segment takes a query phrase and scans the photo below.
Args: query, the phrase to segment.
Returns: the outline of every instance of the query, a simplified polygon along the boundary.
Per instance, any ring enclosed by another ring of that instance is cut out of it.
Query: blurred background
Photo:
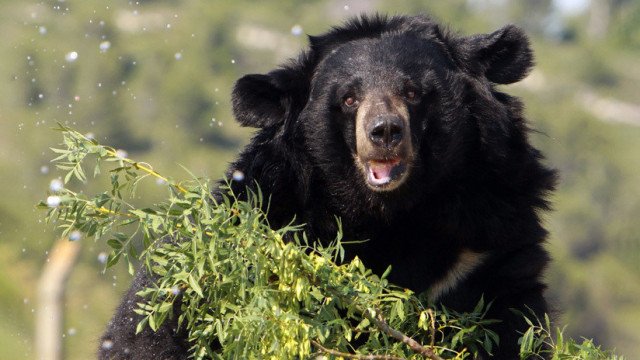
[[[631,359],[640,359],[640,63],[640,0],[559,0],[343,1],[329,0],[306,1],[82,0],[20,1],[0,0],[0,293],[0,346],[2,359],[28,359],[35,358],[36,284],[58,235],[33,206],[46,197],[51,181],[62,176],[49,164],[61,136],[50,129],[59,121],[96,137],[101,142],[127,151],[131,158],[152,163],[157,171],[177,179],[188,178],[181,164],[200,176],[218,178],[250,135],[250,130],[238,128],[230,114],[229,94],[235,79],[248,72],[267,72],[306,45],[306,34],[319,34],[348,17],[364,12],[429,14],[465,34],[492,31],[507,23],[516,23],[530,33],[538,65],[526,80],[502,89],[523,97],[534,132],[531,139],[547,154],[547,163],[560,170],[561,183],[553,199],[555,211],[545,216],[551,235],[548,247],[556,260],[547,272],[550,298],[561,316],[559,323],[574,337],[589,337]],[[66,359],[92,359],[101,332],[131,279],[123,265],[103,272],[106,247],[102,242],[79,238],[80,257],[70,276],[65,303],[63,341]],[[136,202],[150,205],[166,197],[166,189],[150,181],[140,188]],[[93,192],[105,187],[103,180],[68,184],[77,191]]]

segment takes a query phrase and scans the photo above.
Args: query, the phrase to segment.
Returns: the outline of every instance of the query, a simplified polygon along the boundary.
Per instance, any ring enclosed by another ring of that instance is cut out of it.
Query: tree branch
[[[311,339],[311,342],[319,351],[321,353],[349,359],[362,360],[407,360],[404,358],[389,355],[359,354],[354,354],[342,352],[335,350],[326,348],[316,341]]]
[[[413,351],[424,356],[429,359],[434,360],[444,360],[431,349],[431,348],[423,346],[412,338],[391,327],[377,311],[370,309],[364,312],[365,316],[384,332],[390,336],[400,341],[408,346]]]

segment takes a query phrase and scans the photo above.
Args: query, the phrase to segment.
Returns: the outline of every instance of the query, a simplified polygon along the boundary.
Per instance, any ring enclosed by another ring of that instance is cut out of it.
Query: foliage
[[[138,293],[146,300],[137,310],[144,318],[138,325],[139,332],[147,325],[155,331],[173,312],[174,305],[181,308],[178,325],[186,328],[195,358],[306,358],[321,354],[346,358],[398,359],[403,358],[468,359],[482,351],[491,352],[499,342],[497,335],[487,328],[494,320],[484,318],[488,306],[481,300],[472,313],[461,313],[431,306],[423,297],[388,283],[386,277],[390,270],[381,276],[372,273],[357,257],[344,262],[344,243],[339,232],[332,243],[324,245],[306,238],[300,227],[290,226],[278,230],[271,229],[262,210],[265,199],[261,193],[250,193],[247,199],[238,199],[227,183],[212,186],[210,181],[193,177],[190,181],[176,183],[160,175],[148,164],[133,161],[120,152],[102,145],[74,130],[59,124],[58,130],[63,133],[63,148],[54,149],[56,166],[66,172],[65,183],[74,178],[80,181],[88,180],[84,169],[88,157],[94,157],[93,175],[101,175],[103,162],[115,164],[109,171],[111,190],[91,197],[60,186],[39,206],[48,210],[47,219],[57,224],[65,234],[78,230],[96,238],[108,238],[107,243],[112,249],[107,262],[107,268],[125,257],[133,274],[132,260],[139,257],[144,265],[141,271],[149,271],[156,276],[155,285]],[[561,331],[551,342],[548,319],[545,326],[531,324],[522,341],[522,358],[551,351],[557,359],[614,359],[588,341],[581,344],[563,340]],[[132,195],[140,181],[151,176],[168,185],[169,200],[140,210],[128,203],[122,193]]]
[[[583,339],[582,342],[578,342],[573,339],[565,338],[564,330],[557,328],[553,334],[549,317],[545,316],[544,323],[539,320],[535,323],[529,319],[526,320],[530,327],[523,335],[521,342],[521,359],[538,358],[543,359],[545,355],[554,360],[575,360],[579,359],[598,360],[622,360],[623,358],[616,355],[612,352],[603,350],[590,339]]]

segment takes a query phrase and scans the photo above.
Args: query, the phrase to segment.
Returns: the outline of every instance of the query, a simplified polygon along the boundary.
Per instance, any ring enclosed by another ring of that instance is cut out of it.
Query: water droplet
[[[238,170],[235,170],[232,174],[233,181],[234,180],[240,182],[244,180],[245,176],[245,175],[242,171]]]
[[[102,349],[107,350],[108,350],[112,349],[114,344],[113,341],[109,340],[104,340],[101,345]]]
[[[61,202],[61,198],[58,196],[49,196],[46,200],[47,205],[50,207],[55,207],[59,206]]]
[[[303,29],[301,25],[297,24],[291,28],[291,31],[292,35],[297,36],[299,36],[303,34]]]
[[[125,150],[119,149],[115,152],[116,157],[120,158],[121,159],[125,159],[128,157],[128,153]]]
[[[63,182],[59,179],[55,179],[51,180],[49,187],[52,192],[58,192],[62,190],[63,190],[64,186]]]
[[[78,57],[78,53],[75,51],[70,51],[72,52],[68,52],[65,56],[65,60],[68,62],[72,62],[76,61]]]
[[[82,237],[82,233],[76,229],[69,234],[69,240],[72,241],[77,241],[81,239]]]
[[[99,44],[100,53],[101,52],[106,52],[109,48],[110,50],[111,45],[110,41],[104,41]]]

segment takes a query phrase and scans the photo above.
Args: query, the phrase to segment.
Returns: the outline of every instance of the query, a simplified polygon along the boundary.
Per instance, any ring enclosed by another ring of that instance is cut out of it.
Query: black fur
[[[493,84],[508,84],[522,79],[532,67],[532,54],[525,34],[512,25],[490,34],[465,37],[452,34],[427,17],[358,17],[320,36],[310,38],[310,48],[289,63],[265,75],[247,75],[238,81],[233,93],[233,110],[240,124],[260,129],[229,170],[228,176],[237,169],[246,175],[243,183],[233,183],[238,193],[258,182],[263,192],[271,196],[269,220],[273,228],[285,225],[295,218],[305,225],[310,238],[333,239],[337,230],[334,216],[341,217],[346,239],[369,239],[365,244],[347,246],[348,253],[361,257],[366,265],[380,273],[391,263],[391,281],[418,291],[427,290],[449,272],[463,250],[485,254],[481,264],[437,300],[458,311],[471,310],[481,296],[493,303],[488,316],[503,321],[494,327],[501,338],[494,359],[517,359],[519,333],[527,325],[509,309],[532,310],[539,316],[547,311],[541,275],[549,259],[543,245],[546,235],[538,214],[549,207],[544,197],[554,188],[555,173],[541,164],[541,155],[527,140],[528,130],[519,100],[496,90]],[[355,140],[353,118],[339,107],[341,86],[351,81],[359,82],[361,91],[398,86],[407,80],[419,89],[419,103],[409,106],[412,141],[417,155],[407,181],[393,192],[376,192],[369,189],[354,162]],[[137,336],[132,335],[139,318],[132,312],[138,301],[134,294],[148,282],[147,275],[140,273],[102,338],[113,342],[112,348],[100,350],[100,358],[132,359],[185,358],[187,345],[182,333],[176,333],[171,322],[155,334],[148,330]]]

